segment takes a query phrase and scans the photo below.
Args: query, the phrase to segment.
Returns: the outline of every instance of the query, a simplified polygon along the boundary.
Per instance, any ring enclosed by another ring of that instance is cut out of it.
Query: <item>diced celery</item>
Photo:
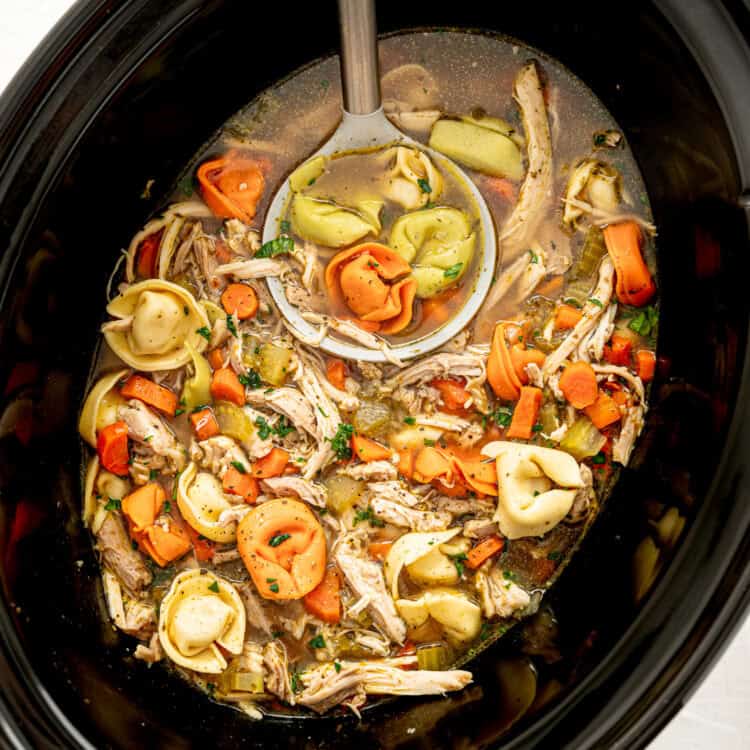
[[[268,343],[260,346],[260,352],[258,356],[258,371],[262,379],[266,382],[276,386],[281,386],[285,382],[291,361],[292,353],[291,349],[273,344]]]
[[[427,670],[438,671],[443,670],[449,666],[451,658],[450,650],[446,644],[441,643],[437,644],[421,645],[417,647],[417,661],[419,670]]]
[[[580,416],[567,432],[560,443],[560,448],[568,452],[576,459],[580,460],[594,456],[601,450],[606,442],[606,438],[602,434],[586,416]]]

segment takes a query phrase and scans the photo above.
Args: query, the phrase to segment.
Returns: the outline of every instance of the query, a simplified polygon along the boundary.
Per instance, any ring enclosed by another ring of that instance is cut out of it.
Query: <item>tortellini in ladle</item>
[[[159,622],[159,638],[166,655],[178,665],[200,673],[217,674],[225,670],[228,665],[221,649],[237,655],[242,652],[246,626],[246,613],[244,605],[234,586],[227,581],[208,572],[195,569],[177,575],[161,604]]]
[[[443,191],[443,178],[427,154],[417,149],[401,146],[385,150],[383,157],[386,163],[393,163],[392,167],[383,179],[383,195],[409,210],[420,208],[426,205],[428,201],[435,202]]]
[[[226,498],[219,480],[211,473],[198,471],[196,464],[192,462],[180,475],[177,491],[177,504],[184,519],[193,529],[206,538],[219,543],[230,543],[236,539],[236,523],[220,524],[219,519],[222,512],[233,507]]]
[[[488,444],[482,448],[482,455],[497,459],[498,502],[494,518],[502,534],[510,539],[543,535],[563,519],[571,509],[577,492],[584,484],[579,465],[574,458],[564,451],[505,441],[496,441]]]
[[[401,216],[394,223],[390,234],[389,245],[413,267],[412,272],[417,282],[417,296],[421,298],[432,297],[461,278],[470,266],[476,243],[476,235],[465,212],[447,206],[417,211]]]
[[[92,448],[96,448],[97,440],[96,432],[118,420],[117,412],[119,406],[124,405],[126,401],[115,387],[128,374],[129,370],[122,369],[102,376],[88,393],[79,418],[79,432],[83,438]]]
[[[209,322],[204,310],[189,292],[177,284],[157,279],[152,279],[129,286],[107,306],[108,313],[117,319],[103,325],[102,330],[108,344],[117,355],[130,366],[142,371],[171,370],[187,364],[192,357],[185,343],[189,342],[198,354],[206,349],[208,341],[198,330],[208,330]]]
[[[296,193],[292,200],[290,215],[291,225],[294,232],[304,239],[328,247],[342,247],[353,243],[369,234],[377,235],[381,229],[379,214],[384,202],[372,199],[360,201],[353,209],[336,203],[311,197]]]

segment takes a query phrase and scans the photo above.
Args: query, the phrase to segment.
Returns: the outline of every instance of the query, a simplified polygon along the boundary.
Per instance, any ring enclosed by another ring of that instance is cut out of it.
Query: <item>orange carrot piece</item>
[[[582,312],[571,305],[563,304],[557,307],[554,320],[554,326],[556,330],[568,330],[573,328],[582,319]]]
[[[215,551],[215,543],[207,539],[186,523],[186,529],[191,542],[197,562],[208,562],[213,559]]]
[[[464,388],[464,383],[456,380],[447,379],[433,379],[429,385],[439,391],[444,407],[443,411],[466,413],[465,403],[471,398],[471,394]]]
[[[208,353],[208,360],[210,365],[213,370],[218,370],[222,368],[224,364],[224,357],[221,350],[217,348],[212,350]]]
[[[408,479],[412,478],[414,473],[415,453],[413,449],[404,449],[399,452],[398,472],[404,477]]]
[[[370,462],[391,459],[392,453],[389,449],[377,442],[361,435],[354,435],[351,440],[353,453],[363,462]]]
[[[655,373],[656,359],[654,351],[640,349],[636,354],[636,370],[638,375],[644,383],[652,381]]]
[[[493,336],[490,354],[487,363],[487,379],[496,395],[506,401],[514,401],[519,398],[522,386],[514,370],[505,337],[505,324],[499,323],[495,328]]]
[[[578,361],[566,366],[559,380],[559,387],[565,397],[572,406],[577,409],[582,409],[591,405],[595,402],[598,394],[598,386],[595,372],[588,362]]]
[[[192,547],[190,539],[185,525],[172,518],[169,523],[168,531],[158,524],[154,524],[148,528],[140,538],[139,544],[154,560],[160,567],[164,567],[175,560],[185,555]]]
[[[332,358],[327,360],[326,373],[327,378],[334,387],[340,390],[345,390],[345,380],[347,373],[347,367],[343,360],[336,358]]]
[[[137,257],[136,270],[138,276],[145,279],[156,277],[156,266],[158,253],[164,229],[161,229],[142,240],[137,249]]]
[[[515,199],[515,189],[513,183],[509,180],[505,178],[487,176],[483,176],[482,181],[489,191],[496,194],[509,202],[513,202]]]
[[[125,421],[119,421],[100,429],[97,438],[97,450],[100,462],[103,467],[114,474],[120,476],[127,476],[129,463],[128,438],[128,429]]]
[[[205,408],[189,415],[189,419],[192,425],[198,439],[202,441],[220,434],[220,429],[217,421],[210,408]]]
[[[221,295],[221,302],[225,312],[229,315],[235,314],[239,320],[245,320],[251,318],[256,314],[259,305],[257,296],[253,288],[246,284],[240,283],[230,283]]]
[[[626,336],[618,334],[614,334],[611,338],[609,343],[604,347],[604,359],[611,364],[615,365],[628,367],[630,363],[632,344],[632,340]]]
[[[524,385],[528,384],[529,378],[525,369],[528,364],[534,364],[540,367],[544,364],[546,357],[544,353],[537,349],[530,349],[524,348],[522,344],[514,344],[510,350],[510,356],[514,371],[520,382]]]
[[[326,571],[322,581],[311,591],[303,597],[303,605],[309,613],[326,623],[335,624],[341,620],[341,581],[338,571],[330,566]]]
[[[255,503],[259,494],[259,487],[257,479],[250,475],[247,470],[243,473],[233,466],[230,466],[225,473],[222,480],[222,486],[224,491],[228,493],[240,496],[249,504]]]
[[[163,487],[159,483],[149,482],[131,493],[121,500],[121,509],[128,522],[132,537],[142,533],[156,521],[166,498]]]
[[[620,420],[621,416],[620,410],[616,401],[608,394],[602,390],[600,390],[596,399],[592,404],[584,409],[584,412],[597,429],[601,429]]]
[[[232,252],[225,242],[220,239],[217,239],[214,244],[216,257],[220,264],[225,264],[230,262],[232,258]]]
[[[173,417],[177,408],[178,400],[177,395],[168,389],[156,383],[152,380],[138,375],[132,375],[121,389],[121,395],[125,398],[132,398],[137,399],[168,416]]]
[[[487,559],[499,553],[504,549],[505,543],[504,539],[496,535],[491,535],[478,542],[467,554],[466,564],[469,568],[474,570],[481,566]]]
[[[289,460],[289,456],[288,452],[280,448],[274,447],[267,455],[257,460],[253,465],[251,471],[252,476],[258,478],[268,478],[282,475]]]
[[[531,386],[522,386],[520,390],[520,398],[514,410],[512,420],[506,436],[510,438],[530,439],[533,433],[533,429],[537,419],[542,400],[542,393],[541,389]]]
[[[642,306],[650,300],[656,290],[652,277],[644,261],[641,251],[642,234],[639,225],[633,221],[625,221],[615,224],[611,224],[604,228],[603,233],[607,250],[614,264],[616,273],[616,294],[619,301],[629,305]]]
[[[564,275],[556,275],[549,279],[540,283],[534,290],[534,294],[544,296],[550,298],[554,297],[562,288],[564,279]]]
[[[261,170],[256,162],[237,151],[230,151],[226,155],[204,163],[199,167],[197,175],[204,201],[211,211],[219,218],[235,218],[247,223],[253,220],[257,206],[265,186],[265,180]]]
[[[463,479],[465,484],[478,493],[484,495],[497,495],[497,476],[496,465],[495,461],[487,463],[477,459],[469,460],[453,456],[453,464],[459,474]]]
[[[245,391],[236,374],[231,368],[220,368],[214,372],[210,388],[211,394],[214,399],[228,401],[238,406],[243,406],[245,403]]]
[[[439,478],[445,480],[449,484],[452,482],[454,473],[450,454],[446,451],[433,447],[423,447],[417,454],[415,458],[413,475],[416,481],[423,483],[429,483]]]
[[[368,546],[369,555],[375,559],[383,561],[386,558],[393,545],[393,540],[385,540],[381,541],[371,542]]]

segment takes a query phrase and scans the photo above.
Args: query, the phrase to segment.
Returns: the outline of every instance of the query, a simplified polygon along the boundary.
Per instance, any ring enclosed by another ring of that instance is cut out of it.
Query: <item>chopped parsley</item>
[[[430,194],[432,193],[432,189],[428,181],[424,178],[420,178],[416,181],[422,193]]]
[[[269,585],[269,590],[274,593],[278,593],[279,591],[279,584],[275,582]]]
[[[324,411],[322,407],[318,405],[318,409],[321,414],[324,418],[328,418],[328,416],[326,412]]]
[[[293,692],[296,693],[301,692],[302,688],[299,681],[298,673],[292,671],[290,678],[290,685]]]
[[[215,593],[219,593],[219,586],[218,581],[213,581],[208,587],[209,590]]]
[[[115,498],[109,497],[107,502],[104,507],[106,511],[117,510],[121,510],[121,500]]]
[[[342,667],[340,663],[335,661],[333,665],[335,670],[338,674],[340,672]]]
[[[485,641],[491,635],[492,631],[492,626],[487,622],[483,622],[479,635],[480,641]]]
[[[273,535],[268,542],[271,547],[277,547],[290,538],[291,538],[291,535],[287,533],[282,533]]]
[[[226,324],[229,331],[235,338],[239,338],[239,334],[235,325],[234,320],[232,314],[226,316]]]
[[[176,501],[178,488],[178,483],[182,472],[178,472],[175,476],[173,483],[171,498],[174,501]]]
[[[206,684],[206,688],[210,696],[213,697],[215,693],[216,688],[216,684],[212,682],[207,682]]]
[[[450,279],[454,279],[458,277],[463,267],[463,262],[459,262],[455,264],[444,270],[443,277]]]
[[[409,425],[415,425],[416,423],[416,418],[414,417],[409,416],[404,418],[403,422]]]
[[[563,300],[564,303],[579,309],[583,306],[581,304],[577,299],[570,297],[572,298],[567,298]]]
[[[293,240],[287,236],[281,236],[263,244],[259,250],[255,254],[254,258],[272,258],[281,255],[289,254],[294,248]]]
[[[331,447],[339,460],[345,460],[352,457],[352,450],[350,444],[350,440],[354,432],[354,428],[351,424],[345,423],[340,423],[334,438],[327,438],[327,441],[331,443]]]
[[[318,634],[307,643],[311,649],[321,649],[326,647],[325,641],[322,635]]]
[[[601,146],[605,144],[607,137],[605,133],[596,133],[593,138],[594,146]]]
[[[540,423],[535,423],[532,427],[532,432],[536,433],[544,431],[543,430],[543,425]]]
[[[310,179],[307,184],[309,186],[313,185],[316,181],[317,178],[314,177]]]
[[[603,308],[603,304],[599,299],[592,297],[588,299],[588,303],[589,302],[599,307],[599,308]]]
[[[247,374],[240,374],[238,377],[240,383],[245,387],[252,389],[257,389],[261,387],[262,383],[259,373],[253,369],[250,369]]]
[[[562,557],[562,553],[559,551],[556,550],[549,552],[547,556],[547,559],[551,561],[556,561],[560,559]]]
[[[424,446],[428,447],[432,447],[435,446],[436,442],[434,439],[430,439],[426,438],[423,441]]]
[[[510,581],[514,581],[516,579],[516,575],[513,571],[507,570],[503,570],[503,576],[506,580]]]
[[[281,233],[286,234],[288,234],[291,230],[291,225],[289,221],[287,220],[282,220],[280,223],[280,229]]]
[[[284,631],[282,630],[277,630],[272,632],[272,638],[276,639],[280,638],[284,635]]]
[[[175,414],[174,415],[175,417],[179,416],[185,412],[185,409],[183,408],[179,408],[175,410]]]
[[[529,263],[533,264],[537,264],[539,261],[539,259],[536,253],[531,249],[528,250],[528,251],[530,259]]]
[[[592,464],[606,464],[606,457],[604,453],[600,451],[600,452],[595,455],[591,459]]]
[[[648,306],[637,313],[628,324],[628,328],[642,336],[646,337],[651,335],[655,336],[658,324],[658,312],[654,306]]]
[[[507,407],[498,407],[491,415],[492,418],[499,427],[508,427],[511,423],[513,414],[511,409]]]
[[[211,336],[211,332],[208,327],[204,326],[196,330],[196,333],[203,337],[207,340],[210,340]]]
[[[361,522],[368,521],[371,527],[385,527],[385,522],[375,516],[371,507],[369,507],[365,510],[358,509],[355,513],[353,523],[354,526]]]
[[[465,564],[467,559],[467,555],[464,552],[449,556],[453,562],[456,568],[459,578],[463,575],[465,568]]]
[[[272,433],[272,429],[264,417],[258,416],[255,421],[255,425],[258,431],[258,435],[261,440],[265,440],[269,438]]]
[[[274,434],[282,438],[292,432],[297,430],[291,422],[287,422],[286,417],[282,415],[277,422],[273,429]]]
[[[151,469],[149,472],[149,481],[152,481],[156,479],[159,475],[159,471],[155,469]]]
[[[246,468],[241,462],[237,461],[231,461],[231,466],[235,468],[240,474],[244,474],[248,473]]]
[[[167,500],[168,501],[165,501],[162,508],[163,512],[167,514],[171,512],[171,501]]]

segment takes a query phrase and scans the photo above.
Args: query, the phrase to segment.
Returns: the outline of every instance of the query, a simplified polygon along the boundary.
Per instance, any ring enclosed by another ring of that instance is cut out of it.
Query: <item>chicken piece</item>
[[[219,515],[217,522],[220,526],[230,526],[234,524],[238,524],[250,511],[252,508],[239,497],[231,494],[225,494],[224,496],[228,501],[237,503],[233,507],[223,510]]]
[[[291,705],[295,705],[295,695],[291,687],[288,665],[288,658],[285,646],[277,639],[266,644],[263,650],[263,664],[266,670],[265,686],[266,690]]]
[[[233,439],[223,435],[219,435],[199,442],[192,441],[190,447],[190,458],[203,469],[207,470],[221,479],[232,464],[239,464],[249,470],[250,461],[244,451]]]
[[[455,437],[455,441],[460,447],[468,449],[477,444],[484,436],[485,432],[481,424],[477,423],[471,423],[467,428]]]
[[[148,645],[139,644],[134,651],[134,658],[141,660],[149,664],[157,663],[165,657],[157,631],[151,635]]]
[[[489,573],[482,570],[477,571],[474,582],[485,617],[489,618],[496,617],[510,617],[515,612],[526,608],[530,602],[530,597],[526,591],[511,581],[505,579],[499,567],[495,565]]]
[[[498,533],[497,523],[491,518],[485,518],[483,519],[474,519],[466,521],[463,526],[463,536],[472,539],[481,539],[494,534]]]
[[[440,398],[440,394],[438,390],[424,384],[420,384],[412,387],[408,386],[400,386],[395,389],[392,394],[392,399],[401,403],[413,417],[423,411],[425,404],[436,404]]]
[[[609,304],[612,295],[614,280],[614,265],[607,255],[601,262],[597,285],[591,297],[584,305],[581,318],[572,330],[555,350],[547,356],[542,368],[545,379],[557,372],[567,358],[573,353],[588,334],[594,330]]]
[[[535,248],[521,255],[500,273],[497,281],[490,290],[484,304],[485,309],[489,310],[502,301],[505,309],[520,305],[526,299],[541,280],[547,273],[546,254],[538,243],[533,243]]]
[[[151,453],[166,458],[171,474],[185,469],[186,459],[185,451],[160,418],[140,401],[132,398],[127,405],[118,407],[118,417],[127,424],[129,438],[141,444],[141,451]]]
[[[302,429],[318,440],[320,437],[313,407],[301,392],[295,388],[284,386],[273,390],[267,393],[262,389],[247,390],[247,402],[256,406],[264,406],[270,408],[286,417],[298,430]]]
[[[392,481],[370,482],[367,489],[368,497],[373,498],[378,498],[402,505],[410,508],[414,508],[422,502],[422,498],[409,491],[398,481],[390,480]]]
[[[482,357],[471,353],[465,353],[457,354],[444,352],[429,356],[404,369],[386,381],[386,385],[394,389],[404,386],[426,383],[436,378],[447,377],[463,377],[470,381],[485,377],[485,365]]]
[[[229,548],[231,549],[218,550],[214,552],[213,561],[214,565],[219,565],[239,560],[241,559],[239,551],[235,548]]]
[[[617,304],[615,303],[609,305],[600,319],[595,329],[578,347],[578,359],[586,361],[594,360],[597,361],[602,359],[606,342],[609,340],[614,330],[615,325],[614,321],[617,313]]]
[[[125,603],[124,616],[124,621],[120,628],[127,634],[142,640],[150,638],[156,630],[157,619],[155,605],[132,599]]]
[[[492,515],[495,510],[495,505],[491,502],[475,499],[456,498],[447,496],[439,496],[432,499],[436,508],[450,513],[455,516],[472,514],[485,515]]]
[[[644,414],[645,410],[644,405],[640,404],[629,407],[619,434],[612,443],[612,460],[626,466],[631,455],[635,440],[642,430],[644,423]]]
[[[443,530],[449,527],[452,517],[448,512],[433,512],[416,510],[382,498],[374,497],[371,500],[371,507],[374,514],[380,519],[397,526],[409,528],[414,531],[425,532]]]
[[[248,260],[236,261],[220,265],[216,268],[214,272],[217,277],[230,276],[237,280],[243,280],[282,276],[290,270],[286,262],[269,258],[261,258]]]
[[[152,582],[152,575],[145,564],[141,554],[132,548],[131,543],[119,514],[109,512],[105,518],[97,534],[97,546],[101,554],[105,566],[112,571],[128,592],[134,595],[138,594]]]
[[[416,655],[389,659],[362,661],[341,661],[337,672],[332,661],[309,669],[298,676],[304,688],[297,698],[297,702],[321,713],[357,694],[392,695],[441,695],[447,692],[461,689],[471,682],[472,676],[470,672],[462,670],[436,671],[424,670],[405,670],[417,663]]]
[[[247,227],[244,223],[237,219],[230,219],[224,223],[224,232],[226,244],[230,247],[234,254],[246,257],[253,257],[256,251],[260,249],[261,245],[261,241],[258,231]]]
[[[579,523],[584,520],[588,515],[592,502],[595,498],[593,487],[593,475],[591,469],[586,465],[582,463],[579,466],[584,486],[579,489],[574,499],[573,505],[564,520],[568,523],[575,524]]]
[[[307,310],[311,309],[312,301],[312,295],[304,288],[293,283],[285,284],[284,292],[288,302],[296,307],[300,307]]]
[[[339,470],[338,473],[358,480],[369,481],[396,480],[398,475],[397,469],[395,465],[387,461],[374,461],[374,462],[351,465]]]
[[[239,594],[245,606],[248,627],[258,630],[264,635],[270,637],[272,634],[272,626],[264,607],[256,592],[254,585],[249,581],[234,585]]]
[[[627,368],[615,365],[611,365],[591,364],[597,376],[616,376],[621,378],[627,382],[630,388],[631,392],[635,394],[640,404],[645,404],[645,390],[642,379],[634,374]]]
[[[366,557],[362,536],[350,533],[339,540],[334,551],[334,558],[343,575],[348,586],[359,599],[352,609],[359,611],[366,608],[384,633],[400,645],[406,637],[406,625],[397,612],[393,601],[387,591],[382,567],[376,562]]]
[[[294,476],[280,476],[262,480],[261,486],[268,494],[280,497],[295,496],[313,506],[321,508],[326,506],[327,492],[325,487],[310,481]]]
[[[377,364],[364,361],[358,361],[354,363],[365,380],[372,381],[377,381],[382,380],[383,374],[381,369]]]
[[[528,168],[515,207],[499,234],[503,258],[507,260],[514,258],[528,248],[534,234],[545,214],[552,195],[553,181],[552,147],[542,84],[539,78],[536,61],[531,60],[518,72],[514,84],[514,97],[520,108],[526,136]]]
[[[433,415],[427,415],[421,414],[416,416],[416,424],[420,426],[433,427],[441,430],[459,433],[463,433],[470,428],[471,424],[469,420],[453,415],[441,413],[437,413]]]

